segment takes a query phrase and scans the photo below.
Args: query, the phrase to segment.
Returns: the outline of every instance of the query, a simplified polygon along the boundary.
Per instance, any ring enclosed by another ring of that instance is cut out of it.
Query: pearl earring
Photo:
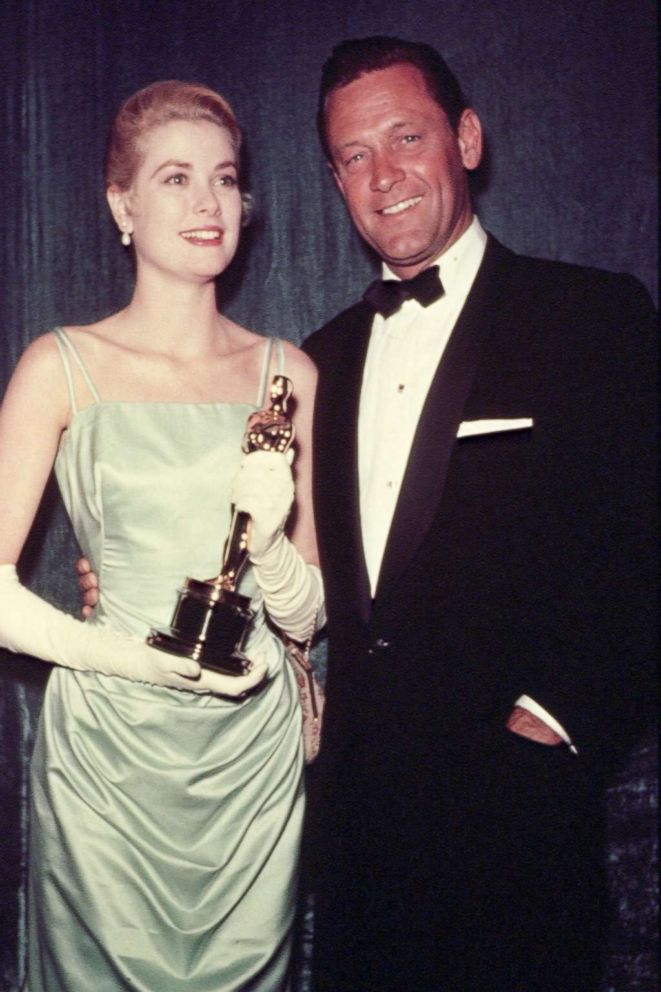
[[[121,243],[123,246],[128,248],[131,244],[131,234],[127,231],[123,231],[121,235]]]

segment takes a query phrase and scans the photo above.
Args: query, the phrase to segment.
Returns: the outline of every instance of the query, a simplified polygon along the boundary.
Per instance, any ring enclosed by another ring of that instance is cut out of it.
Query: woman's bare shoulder
[[[306,385],[313,387],[316,382],[317,374],[316,367],[312,360],[298,347],[287,339],[277,338],[278,343],[282,346],[284,359],[284,370],[287,375],[294,374],[300,382],[305,381]],[[244,348],[254,351],[255,355],[262,353],[268,339],[265,335],[253,331],[232,323],[232,331],[234,343],[238,346],[237,350]],[[274,371],[279,362],[277,351],[274,347],[271,357],[272,368]]]
[[[19,375],[28,375],[32,378],[52,375],[54,371],[60,372],[62,367],[59,350],[54,330],[40,335],[29,343],[21,355],[16,371]]]
[[[117,336],[118,327],[120,314],[114,314],[97,321],[82,325],[73,325],[63,326],[62,329],[66,335],[76,346],[81,343],[99,341],[101,342],[108,341],[112,342]]]
[[[54,416],[64,420],[69,408],[67,387],[62,360],[54,332],[51,331],[40,335],[27,345],[18,362],[8,386],[3,403],[9,405],[18,404],[17,408],[41,414],[45,408]]]
[[[317,370],[315,365],[311,358],[298,347],[291,342],[283,340],[282,343],[284,351],[285,365],[285,372],[293,371],[305,377],[306,382],[315,383],[317,378]]]

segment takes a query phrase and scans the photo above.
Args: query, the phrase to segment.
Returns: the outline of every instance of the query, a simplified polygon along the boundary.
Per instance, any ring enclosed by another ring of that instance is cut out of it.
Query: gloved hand
[[[0,565],[0,646],[78,671],[93,671],[103,675],[120,677],[134,681],[205,694],[211,693],[237,697],[256,686],[266,677],[267,667],[265,657],[256,658],[249,673],[242,676],[229,676],[203,669],[195,661],[157,650],[136,636],[120,633],[112,628],[86,624],[59,610],[20,585],[14,564]]]
[[[294,500],[294,485],[291,468],[293,453],[292,448],[285,454],[272,451],[254,451],[245,455],[232,485],[231,498],[237,510],[248,513],[252,519],[248,539],[248,549],[251,561],[257,561],[269,551],[283,531]]]
[[[263,594],[266,608],[272,620],[293,639],[304,641],[324,624],[323,586],[318,568],[305,562],[295,547],[284,534],[284,526],[291,510],[294,497],[294,485],[290,466],[293,460],[293,453],[291,449],[285,454],[269,451],[254,451],[244,457],[232,487],[232,499],[237,510],[249,513],[252,519],[248,539],[248,549],[257,583]]]

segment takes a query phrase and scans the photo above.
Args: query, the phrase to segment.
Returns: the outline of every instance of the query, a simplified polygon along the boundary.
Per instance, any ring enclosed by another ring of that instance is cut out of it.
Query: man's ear
[[[107,187],[106,196],[113,217],[119,229],[122,233],[129,234],[133,233],[133,224],[129,207],[129,192],[119,190],[116,186]]]
[[[474,110],[469,108],[464,110],[460,118],[457,130],[457,136],[462,162],[465,169],[471,171],[477,168],[481,160],[483,147],[482,127],[478,116]]]

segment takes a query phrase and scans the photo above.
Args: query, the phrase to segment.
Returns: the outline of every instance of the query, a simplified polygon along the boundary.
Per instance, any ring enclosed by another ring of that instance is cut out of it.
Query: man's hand
[[[98,579],[96,575],[92,570],[88,560],[84,558],[79,558],[75,564],[75,569],[82,600],[84,604],[81,611],[84,618],[90,617],[95,606],[97,605],[99,596],[98,585]]]
[[[519,706],[515,706],[506,723],[506,727],[512,732],[546,745],[555,746],[562,744],[564,740],[542,720],[529,711]]]

